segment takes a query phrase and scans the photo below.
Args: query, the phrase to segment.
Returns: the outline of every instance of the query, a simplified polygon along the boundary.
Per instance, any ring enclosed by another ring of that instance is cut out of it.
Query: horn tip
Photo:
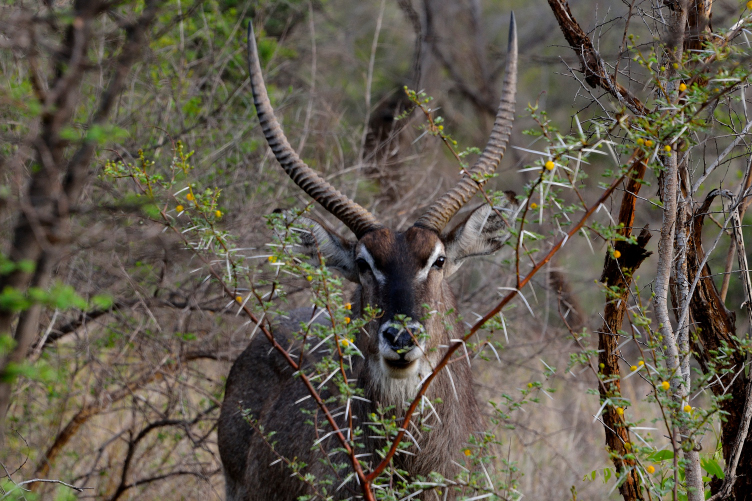
[[[508,45],[511,52],[512,46],[516,49],[517,45],[517,31],[516,20],[515,16],[514,11],[511,11],[510,16],[509,32]]]

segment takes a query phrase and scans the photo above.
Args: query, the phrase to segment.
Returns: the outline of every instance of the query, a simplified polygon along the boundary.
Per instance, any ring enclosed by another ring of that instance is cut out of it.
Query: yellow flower
[[[532,388],[533,387],[533,383],[531,382],[527,384],[528,388]]]
[[[652,147],[653,145],[654,144],[652,140],[645,140],[645,145],[648,147]]]
[[[639,366],[643,366],[644,365],[644,361],[640,360],[638,363]]]
[[[243,301],[243,297],[238,295],[239,296],[235,296],[237,297],[235,298],[238,303],[242,303]]]
[[[637,144],[640,145],[644,144],[644,142],[645,142],[643,138],[638,138],[636,141]]]
[[[218,218],[221,218],[223,214],[220,210],[216,210],[215,212],[215,216]]]
[[[653,474],[655,471],[655,467],[653,465],[649,465],[646,469],[647,473],[649,474]]]
[[[534,202],[532,203],[531,203],[529,207],[530,207],[530,209],[534,210],[538,207],[536,203]]]
[[[350,344],[350,340],[346,338],[345,338],[341,340],[340,341],[341,346],[345,347],[349,345]]]
[[[184,209],[185,208],[181,205],[178,205],[176,208],[177,212],[182,212]]]
[[[345,323],[348,324],[352,321],[351,320],[350,317],[345,317],[344,320]]]
[[[551,171],[555,168],[555,165],[553,161],[550,160],[546,162],[545,165],[546,170]]]
[[[677,63],[673,63],[673,65],[672,65],[674,69],[678,69],[679,68],[679,64]]]
[[[438,130],[443,131],[444,128],[443,125],[439,125],[438,128]]]
[[[195,196],[191,193],[189,192],[186,196],[187,200],[192,201],[196,200],[195,199]]]
[[[639,368],[638,367],[634,365],[630,367],[631,371],[635,371]]]
[[[277,257],[275,256],[270,256],[269,255],[268,260],[271,263],[275,263],[277,261]]]
[[[752,0],[751,0],[746,3],[746,8],[750,10],[752,10]]]
[[[346,308],[344,309],[351,310],[352,306],[351,307],[351,303],[347,303],[343,306]]]
[[[686,84],[682,83],[680,83],[679,88],[680,91],[682,92],[686,91],[687,87]]]
[[[669,145],[665,145],[664,148],[665,151],[668,152],[672,151],[672,147]]]
[[[670,387],[670,383],[668,381],[664,381],[661,383],[661,387],[665,390],[668,390]]]
[[[464,454],[467,456],[471,456],[472,452],[469,448],[464,450]]]
[[[310,275],[309,274],[306,278],[306,280],[310,282],[311,281],[313,280],[313,277]]]
[[[599,366],[601,369],[605,368],[605,364],[604,363],[600,363]]]
[[[692,411],[692,407],[688,404],[684,406],[683,410],[687,413],[691,413]]]
[[[624,409],[621,407],[617,407],[616,410],[617,414],[621,416],[622,415],[624,414]]]
[[[617,259],[620,257],[621,257],[621,255],[620,251],[616,250],[613,253],[613,257]]]

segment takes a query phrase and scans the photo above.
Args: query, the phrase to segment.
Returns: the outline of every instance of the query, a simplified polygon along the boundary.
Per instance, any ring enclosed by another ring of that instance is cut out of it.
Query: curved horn
[[[485,149],[474,165],[469,169],[456,186],[441,197],[415,222],[414,226],[425,228],[440,233],[449,221],[472,197],[487,181],[487,176],[495,172],[504,154],[511,132],[514,118],[518,54],[515,16],[512,12],[510,22],[509,43],[505,76],[500,102],[495,121],[490,137]]]
[[[275,116],[263,81],[252,24],[249,20],[247,47],[251,88],[259,122],[268,143],[280,165],[295,183],[329,212],[345,224],[359,239],[368,232],[381,227],[375,217],[362,207],[337,190],[302,161],[290,145]]]

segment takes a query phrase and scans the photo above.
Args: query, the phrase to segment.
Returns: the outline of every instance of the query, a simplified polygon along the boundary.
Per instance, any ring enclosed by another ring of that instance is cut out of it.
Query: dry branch
[[[607,91],[623,105],[635,114],[641,116],[647,114],[648,110],[640,100],[611,77],[603,60],[590,39],[573,16],[568,4],[565,0],[548,0],[549,5],[556,18],[565,38],[580,60],[581,64],[581,71],[585,76],[585,80],[592,88],[599,87]]]
[[[136,379],[132,380],[122,387],[105,395],[100,395],[93,401],[83,406],[57,435],[51,446],[47,450],[39,462],[35,471],[36,476],[45,477],[49,471],[51,464],[84,424],[90,419],[107,409],[113,404],[133,394],[160,376],[174,373],[190,361],[202,359],[215,359],[216,354],[198,351],[185,353],[176,360],[171,360],[171,357],[165,357],[161,364]]]

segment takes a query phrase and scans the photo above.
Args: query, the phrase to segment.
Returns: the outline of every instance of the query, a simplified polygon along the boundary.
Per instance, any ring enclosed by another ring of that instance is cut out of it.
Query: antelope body
[[[373,466],[380,461],[374,451],[386,445],[382,439],[370,437],[365,424],[372,413],[391,405],[398,422],[423,381],[443,356],[445,347],[464,332],[455,314],[455,299],[446,280],[469,257],[491,254],[500,248],[508,236],[507,206],[481,205],[449,232],[443,232],[448,222],[476,193],[499,164],[507,145],[513,119],[517,60],[516,27],[512,15],[506,73],[500,105],[490,139],[481,157],[452,190],[443,195],[408,229],[398,233],[382,226],[372,214],[333,188],[306,165],[291,148],[274,115],[263,82],[253,33],[249,24],[248,55],[254,101],[263,132],[278,161],[295,183],[353,231],[356,240],[345,239],[320,222],[309,218],[298,250],[314,263],[322,255],[328,267],[338,270],[345,278],[359,285],[351,303],[355,317],[369,304],[382,312],[354,342],[364,357],[353,361],[352,372],[364,398],[352,401],[354,426],[364,429],[363,448],[356,451],[362,463]],[[348,463],[340,452],[327,459],[329,451],[341,445],[334,436],[322,440],[316,424],[324,421],[308,391],[285,360],[259,335],[234,363],[228,378],[218,426],[219,449],[224,468],[228,501],[291,500],[314,492],[311,486],[292,476],[281,458],[306,462],[305,472],[320,478],[336,476],[342,484],[327,489],[343,499],[357,496],[357,483],[344,481],[351,471],[333,472],[330,462]],[[439,372],[424,396],[430,403],[442,399],[426,420],[430,432],[413,431],[414,448],[394,456],[394,465],[414,478],[436,472],[450,479],[459,473],[461,450],[473,433],[481,431],[483,425],[473,391],[470,367],[464,361]],[[314,310],[307,308],[294,311],[275,325],[274,337],[283,347],[293,344],[292,334],[316,315]],[[259,429],[273,433],[274,448],[249,424],[247,416],[251,416]],[[316,362],[315,354],[305,353],[309,364]],[[454,499],[447,490],[441,499]]]

